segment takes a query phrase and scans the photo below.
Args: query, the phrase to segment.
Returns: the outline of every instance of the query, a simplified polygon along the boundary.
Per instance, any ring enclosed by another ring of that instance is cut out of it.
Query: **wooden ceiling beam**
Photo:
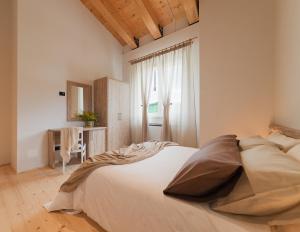
[[[90,4],[93,6],[94,10],[96,10],[102,17],[118,35],[118,36],[128,44],[131,49],[134,49],[138,47],[134,39],[134,37],[126,28],[122,23],[122,22],[117,21],[114,17],[105,6],[102,1],[103,0],[81,0],[85,5]]]
[[[162,35],[161,31],[159,27],[158,21],[154,12],[148,0],[135,0],[136,3],[138,7],[138,10],[143,21],[148,30],[154,39],[157,39],[162,37]]]
[[[106,27],[106,29],[110,31],[115,38],[119,41],[122,46],[125,46],[126,44],[125,42],[113,29],[103,18],[98,12],[94,10],[94,6],[87,1],[89,0],[81,0],[81,1],[90,11],[101,23],[102,24]]]
[[[189,24],[192,24],[198,21],[199,21],[198,5],[196,1],[197,0],[180,0],[181,3],[185,11],[187,19],[188,19]]]

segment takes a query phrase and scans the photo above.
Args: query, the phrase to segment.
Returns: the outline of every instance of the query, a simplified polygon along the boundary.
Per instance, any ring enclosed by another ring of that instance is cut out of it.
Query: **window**
[[[158,102],[153,103],[149,104],[148,108],[148,112],[151,114],[158,113]]]
[[[160,102],[159,101],[159,94],[158,81],[157,70],[155,69],[153,74],[154,76],[153,80],[151,84],[151,89],[149,102],[148,109],[148,117],[149,125],[161,125],[162,121],[162,116],[163,118],[162,111],[162,107]]]
[[[197,146],[198,142],[198,137],[199,99],[199,57],[198,40],[195,44],[194,39],[190,39],[163,51],[151,54],[145,58],[132,63],[131,74],[131,89],[132,95],[131,120],[132,136],[134,141],[142,141],[156,137],[160,134],[159,138],[166,141],[174,141],[186,146]],[[163,130],[159,130],[159,127],[153,129],[153,126],[163,126]],[[148,133],[143,133],[148,125]],[[147,99],[147,105],[143,104]]]

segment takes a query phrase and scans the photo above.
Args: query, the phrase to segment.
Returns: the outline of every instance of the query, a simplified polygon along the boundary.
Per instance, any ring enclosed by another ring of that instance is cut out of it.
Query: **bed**
[[[89,217],[95,221],[108,232],[157,232],[155,231],[164,232],[219,232],[223,231],[246,232],[257,232],[270,231],[270,228],[264,220],[257,217],[244,217],[218,213],[210,210],[208,204],[177,199],[163,194],[164,189],[172,179],[180,168],[197,149],[177,146],[175,147],[167,147],[154,156],[145,160],[131,164],[114,166],[108,166],[100,168],[95,171],[72,193],[68,193],[60,192],[52,203],[46,206],[49,211],[64,209],[72,209],[85,212]]]

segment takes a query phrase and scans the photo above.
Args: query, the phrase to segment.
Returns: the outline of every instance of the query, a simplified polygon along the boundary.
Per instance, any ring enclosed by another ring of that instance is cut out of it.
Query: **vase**
[[[85,121],[85,127],[94,127],[94,121]]]

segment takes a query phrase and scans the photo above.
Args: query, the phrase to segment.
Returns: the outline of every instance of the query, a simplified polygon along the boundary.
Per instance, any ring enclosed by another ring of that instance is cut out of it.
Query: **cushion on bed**
[[[256,146],[265,145],[279,147],[281,149],[282,149],[281,145],[275,143],[270,141],[265,138],[262,137],[258,135],[254,136],[253,136],[246,138],[240,140],[239,145],[242,151],[250,149],[256,147]]]
[[[217,211],[229,213],[257,216],[264,216],[282,212],[300,204],[300,166],[298,161],[286,155],[277,147],[263,145],[241,152],[242,161],[245,171],[245,175],[241,177],[231,193],[227,196],[225,198],[219,199],[210,206]]]
[[[267,140],[274,143],[279,144],[282,148],[282,150],[287,151],[293,147],[298,144],[300,144],[300,139],[297,139],[289,137],[279,132],[275,132],[266,137]]]
[[[195,197],[199,200],[211,200],[221,196],[227,195],[231,191],[241,172],[241,162],[239,150],[237,143],[236,136],[229,135],[219,137],[212,140],[205,145],[198,151],[192,155],[190,159],[186,162],[171,182],[163,192],[166,194],[182,197]]]
[[[233,142],[231,141],[237,142],[235,141],[239,142],[236,140],[237,136],[235,135],[222,135],[210,140],[201,147],[203,147],[207,146],[213,143],[221,141],[224,142],[228,141],[229,142]]]

